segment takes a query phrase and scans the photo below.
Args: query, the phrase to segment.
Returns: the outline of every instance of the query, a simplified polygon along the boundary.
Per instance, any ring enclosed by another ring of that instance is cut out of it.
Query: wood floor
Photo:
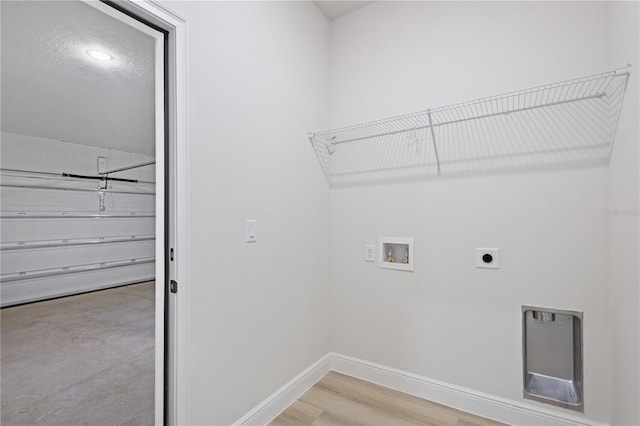
[[[345,425],[396,426],[405,425],[454,425],[477,426],[503,425],[497,422],[459,411],[419,398],[335,372],[330,372],[275,419],[270,425],[275,426],[297,426],[308,425],[321,426],[330,425],[334,426]]]

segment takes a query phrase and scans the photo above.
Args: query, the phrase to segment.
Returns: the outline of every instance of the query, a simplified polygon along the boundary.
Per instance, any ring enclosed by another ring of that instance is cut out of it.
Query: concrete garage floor
[[[154,281],[26,305],[1,309],[0,383],[1,393],[1,424],[5,426],[22,425],[146,425],[154,423]]]

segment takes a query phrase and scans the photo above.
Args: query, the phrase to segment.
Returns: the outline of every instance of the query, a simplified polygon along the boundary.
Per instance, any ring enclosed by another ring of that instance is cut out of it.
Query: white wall
[[[195,424],[230,424],[329,351],[330,320],[328,255],[329,243],[329,191],[305,134],[308,130],[328,126],[328,23],[319,11],[309,2],[168,2],[164,4],[188,20],[189,55],[190,211],[190,298],[189,375],[190,423]],[[257,219],[257,243],[245,243],[245,219]]]
[[[629,165],[611,171],[604,168],[501,174],[396,185],[329,190],[304,135],[307,131],[339,126],[578,76],[621,65],[610,56],[609,6],[603,3],[493,3],[377,2],[331,24],[331,43],[326,19],[307,2],[164,2],[189,22],[190,222],[191,329],[189,339],[189,408],[191,424],[230,424],[329,350],[333,350],[515,400],[522,398],[520,305],[529,304],[585,311],[586,417],[607,422],[609,398],[609,337],[611,329],[607,310],[609,248],[620,253],[630,240],[624,236],[608,238],[612,220],[603,213],[611,203],[608,184],[629,174]],[[364,245],[383,235],[416,238],[416,272],[385,271],[363,261]],[[502,249],[502,269],[478,271],[473,265],[475,246],[496,246]],[[258,219],[258,243],[244,243],[244,219]],[[622,284],[610,304],[626,296],[630,283]],[[619,423],[633,418],[625,399]],[[611,21],[620,22],[625,16],[611,14]],[[633,273],[632,262],[623,266]]]
[[[60,174],[64,173],[97,176],[97,156],[105,157],[110,167],[149,161],[149,156],[17,134],[2,132],[1,148],[2,186],[0,193],[2,221],[1,234],[2,306],[154,279],[154,265],[155,183],[138,183],[110,182],[109,189],[104,196],[104,211],[100,211],[100,199],[95,180],[66,178],[59,176],[11,172],[6,169],[13,169]],[[21,279],[42,270],[58,273],[64,268],[105,263],[121,262],[127,266],[39,278]],[[114,177],[154,181],[154,166],[116,174]],[[115,215],[124,217],[78,218],[62,217],[63,211],[73,215]],[[29,218],[39,213],[57,217]],[[117,242],[85,244],[100,239]],[[11,280],[15,274],[25,273],[20,280]],[[137,264],[130,259],[136,259],[148,262]],[[35,247],[44,243],[58,246]],[[14,218],[21,211],[26,217]],[[110,190],[132,192],[127,194],[114,192]]]
[[[610,58],[612,65],[630,62],[633,66],[609,171],[608,202],[609,250],[609,299],[611,330],[611,423],[618,425],[639,425],[640,421],[640,293],[639,287],[640,233],[639,194],[640,190],[639,151],[638,145],[640,138],[638,118],[640,114],[638,105],[640,72],[639,41],[639,16],[640,10],[638,2],[615,2],[611,4],[610,21]]]
[[[603,212],[607,204],[607,168],[592,168],[440,179],[419,183],[334,189],[331,194],[331,273],[334,311],[333,350],[342,353],[510,399],[522,400],[521,305],[532,305],[584,311],[585,416],[600,421],[608,420],[609,357],[609,329],[607,309],[608,224]],[[376,2],[333,22],[331,32],[331,127],[335,127],[448,104],[607,70],[610,66],[608,54],[608,6],[604,3],[556,2]],[[364,262],[364,245],[377,242],[379,236],[415,238],[415,273],[379,269],[375,264]],[[501,251],[501,270],[475,269],[475,247],[498,247]]]

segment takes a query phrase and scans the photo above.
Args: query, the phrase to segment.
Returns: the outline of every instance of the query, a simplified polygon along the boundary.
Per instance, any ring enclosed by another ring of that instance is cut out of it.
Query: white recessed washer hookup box
[[[378,258],[378,266],[382,268],[410,271],[414,271],[414,257],[413,238],[408,238],[379,237]]]

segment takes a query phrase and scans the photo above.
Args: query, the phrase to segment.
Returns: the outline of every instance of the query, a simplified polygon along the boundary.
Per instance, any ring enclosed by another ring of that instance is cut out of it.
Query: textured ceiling
[[[151,155],[154,151],[154,39],[147,35],[79,1],[1,1],[1,93],[2,131],[11,132]],[[90,48],[108,51],[115,59],[107,62],[99,62],[85,54]]]
[[[325,15],[330,21],[332,21],[369,4],[374,1],[357,1],[335,0],[318,0],[313,2]]]

